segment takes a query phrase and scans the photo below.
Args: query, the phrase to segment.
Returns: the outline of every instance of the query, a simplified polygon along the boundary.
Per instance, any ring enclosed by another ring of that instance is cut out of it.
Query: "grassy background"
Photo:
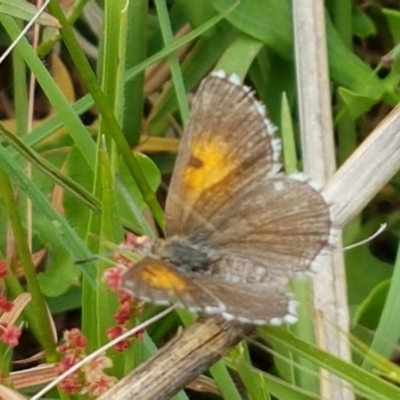
[[[163,2],[133,1],[127,8],[124,1],[116,0],[82,12],[85,1],[76,2],[76,9],[62,10],[56,1],[51,1],[49,10],[61,23],[61,36],[48,27],[37,52],[26,39],[20,39],[7,65],[13,72],[9,80],[0,78],[13,101],[14,115],[3,114],[2,123],[14,136],[1,129],[4,141],[0,144],[1,230],[1,254],[11,267],[22,266],[33,302],[24,315],[50,363],[57,359],[43,304],[45,298],[53,314],[80,309],[80,324],[93,349],[106,342],[106,329],[112,324],[117,301],[100,280],[108,262],[75,263],[109,251],[106,241],[120,243],[126,226],[137,232],[151,233],[151,226],[163,227],[163,212],[156,195],[162,179],[171,173],[178,142],[171,137],[171,127],[184,126],[189,116],[187,93],[195,89],[202,78],[215,67],[236,73],[255,89],[259,98],[267,105],[271,119],[278,125],[283,119],[293,126],[294,142],[299,143],[291,8],[289,1],[213,0]],[[400,332],[397,255],[399,224],[398,200],[399,176],[395,176],[363,213],[353,220],[344,232],[344,245],[368,238],[384,221],[389,225],[384,233],[367,245],[345,252],[354,364],[348,364],[295,337],[282,328],[261,328],[258,336],[273,345],[274,363],[265,346],[243,344],[211,369],[210,373],[224,399],[253,398],[310,399],[319,398],[316,368],[297,368],[296,358],[308,359],[312,365],[323,366],[350,381],[363,398],[400,398],[400,390],[387,383],[387,378],[399,382],[398,368],[389,361],[396,347]],[[358,145],[399,101],[399,69],[397,44],[400,37],[400,11],[385,1],[357,7],[347,0],[326,2],[326,28],[332,104],[338,165],[344,162]],[[180,323],[181,314],[170,316],[148,330],[142,341],[136,341],[130,351],[122,354],[110,353],[115,365],[110,373],[120,377],[155,351]],[[46,118],[36,118],[32,132],[26,135],[28,105],[25,76],[28,71],[33,73],[48,103]],[[10,7],[0,15],[2,42],[5,46],[20,33],[19,15]],[[28,243],[35,253],[46,249],[41,271],[37,275],[30,259]],[[3,346],[0,350],[1,368],[6,373],[11,370],[9,349]],[[16,297],[23,289],[14,278],[6,280],[9,297]],[[71,29],[71,21],[95,50],[90,57],[87,42],[78,42]],[[58,52],[68,67],[64,74],[48,56]],[[294,164],[301,170],[301,149],[296,144]],[[154,219],[147,221],[137,210],[149,210]],[[12,244],[7,240],[10,220],[15,237]],[[34,166],[31,177],[25,171],[27,160]],[[376,352],[366,363],[365,356],[370,348]],[[32,203],[33,219],[29,218],[28,197]],[[103,23],[93,23],[100,9]],[[131,198],[126,197],[119,181],[128,189]],[[132,152],[145,136],[140,152]],[[82,97],[75,97],[71,84]],[[188,23],[193,29],[181,32]],[[167,66],[172,75],[162,73]],[[176,398],[187,398],[183,391]],[[155,311],[150,308],[143,317]]]

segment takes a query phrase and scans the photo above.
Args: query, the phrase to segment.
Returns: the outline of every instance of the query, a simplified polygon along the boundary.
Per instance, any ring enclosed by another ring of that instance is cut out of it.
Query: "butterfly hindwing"
[[[292,299],[290,295],[274,286],[270,284],[237,283],[233,284],[214,277],[196,277],[192,279],[204,289],[213,294],[224,305],[224,309],[218,312],[227,319],[236,319],[243,323],[266,324],[280,325],[283,322],[293,323],[297,321],[296,312],[296,301]]]
[[[331,221],[330,208],[319,191],[310,185],[303,174],[298,174],[291,178],[284,175],[262,181],[258,185],[243,192],[234,197],[228,207],[222,209],[220,213],[211,222],[219,227],[213,231],[208,238],[209,242],[213,244],[213,249],[219,250],[223,255],[229,256],[229,262],[225,262],[225,268],[228,272],[237,269],[243,280],[253,278],[271,282],[275,279],[280,282],[282,278],[291,279],[298,273],[310,270],[315,271],[318,265],[318,256],[326,253],[328,248],[332,245],[335,231]],[[258,268],[251,268],[247,271],[244,265],[254,265]]]
[[[284,292],[268,284],[239,283],[234,285],[215,277],[203,276],[196,274],[186,274],[169,264],[151,257],[146,257],[124,274],[122,287],[130,293],[140,299],[161,305],[172,303],[182,306],[192,311],[213,314],[219,314],[228,319],[236,319],[244,323],[264,324],[262,323],[279,324],[283,321],[290,322],[295,322],[295,302]]]
[[[176,303],[193,311],[200,311],[217,312],[224,308],[217,298],[205,290],[183,272],[163,260],[158,259],[148,256],[139,261],[124,274],[122,283],[122,287],[131,294],[139,299],[161,305],[166,305],[170,303]]]

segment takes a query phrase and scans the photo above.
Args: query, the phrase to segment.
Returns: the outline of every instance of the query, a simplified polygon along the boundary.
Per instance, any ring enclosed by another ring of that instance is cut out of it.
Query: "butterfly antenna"
[[[365,244],[371,241],[379,235],[386,229],[387,225],[386,223],[382,224],[381,224],[380,228],[372,235],[366,239],[351,245],[345,247],[341,250],[347,250],[355,248]]]
[[[82,265],[94,262],[101,261],[110,261],[110,258],[113,256],[114,252],[106,252],[108,253],[98,254],[93,256],[93,257],[85,259],[75,261],[75,264],[78,265]]]

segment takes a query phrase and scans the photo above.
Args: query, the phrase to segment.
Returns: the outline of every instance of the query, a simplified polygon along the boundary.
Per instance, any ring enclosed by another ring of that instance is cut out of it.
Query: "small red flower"
[[[142,340],[144,335],[145,331],[146,330],[142,329],[138,331],[135,335],[135,336],[138,340]]]
[[[0,279],[3,278],[8,275],[8,270],[6,264],[2,261],[0,261]]]
[[[112,360],[108,357],[104,355],[99,356],[85,364],[82,368],[83,372],[84,372],[87,379],[87,381],[93,381],[97,380],[99,376],[104,375],[104,374],[103,370],[109,368],[113,366]]]
[[[133,302],[132,298],[129,298],[129,299],[120,303],[117,312],[114,316],[114,318],[117,322],[119,324],[124,324],[132,315],[133,306]]]
[[[107,337],[108,337],[110,341],[120,336],[127,331],[127,327],[123,325],[119,325],[109,328],[107,332]],[[130,347],[130,341],[126,339],[122,340],[115,345],[114,348],[115,351],[121,352],[125,350]]]
[[[118,297],[120,302],[122,303],[126,301],[132,301],[132,296],[130,294],[123,290],[120,290],[118,293]]]
[[[121,246],[123,249],[127,249],[134,250],[138,248],[145,248],[151,247],[152,243],[151,239],[147,236],[138,236],[130,232],[128,233],[127,233],[123,242]]]
[[[70,353],[65,356],[61,361],[56,364],[55,369],[56,367],[56,372],[60,375],[68,370],[73,366],[79,361],[80,361],[80,358],[75,356],[71,351]]]
[[[65,331],[64,334],[65,345],[73,349],[78,350],[82,350],[86,348],[87,344],[87,340],[82,333],[78,328],[74,328],[69,331]]]
[[[121,340],[121,341],[117,343],[114,347],[114,350],[121,353],[127,349],[130,348],[131,344],[132,343],[127,340]]]
[[[10,326],[6,327],[3,327],[2,331],[0,334],[0,340],[1,340],[8,345],[12,347],[14,347],[18,345],[20,336],[21,336],[22,330],[16,326]]]
[[[117,381],[116,377],[112,377],[102,374],[104,375],[99,376],[96,380],[90,383],[87,388],[88,394],[93,397],[97,397],[101,395],[111,388]]]
[[[105,270],[105,271],[103,275],[103,281],[106,283],[110,290],[115,292],[120,290],[122,279],[123,273],[126,271],[126,267],[122,266],[123,265],[118,265],[118,266]]]
[[[14,304],[7,299],[4,295],[0,295],[0,312],[7,312],[12,310]]]
[[[59,388],[69,395],[74,395],[80,393],[83,387],[82,380],[81,380],[78,372],[75,372],[67,377],[62,381],[58,384]]]
[[[108,329],[107,332],[107,336],[109,340],[112,340],[120,336],[127,331],[127,328],[125,326],[121,325],[117,326],[114,326]]]

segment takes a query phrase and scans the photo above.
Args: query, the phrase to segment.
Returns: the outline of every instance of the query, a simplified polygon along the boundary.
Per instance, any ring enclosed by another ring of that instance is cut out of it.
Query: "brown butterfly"
[[[258,324],[277,324],[296,321],[295,302],[285,289],[288,282],[299,273],[316,270],[321,256],[329,251],[335,232],[329,206],[317,187],[302,174],[286,176],[280,172],[280,142],[274,135],[275,128],[265,116],[265,107],[257,102],[249,88],[241,84],[237,76],[218,71],[212,73],[203,80],[194,98],[190,119],[182,140],[166,204],[166,240],[155,240],[142,260],[124,274],[122,287],[137,298],[158,304],[174,302],[191,310],[222,314],[227,319],[236,319],[242,322]]]

